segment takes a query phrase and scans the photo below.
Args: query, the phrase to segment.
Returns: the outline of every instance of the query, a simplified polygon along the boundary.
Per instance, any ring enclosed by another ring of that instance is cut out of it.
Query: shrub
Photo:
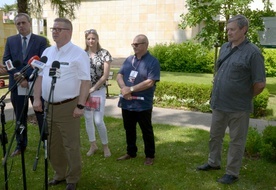
[[[262,147],[262,137],[260,133],[258,132],[256,128],[249,127],[248,132],[246,144],[246,148],[245,153],[246,151],[247,156],[252,157],[259,157],[260,152]]]
[[[161,69],[163,71],[181,72],[198,73],[212,73],[214,65],[214,52],[207,49],[203,47],[199,44],[190,42],[184,42],[179,44],[173,43],[168,44],[166,43],[162,44],[158,44],[153,47],[149,47],[149,50],[153,56],[154,56],[159,60]]]
[[[174,82],[159,82],[156,89],[155,94],[155,101],[154,103],[162,106],[166,105],[168,107],[176,106],[179,107],[184,107],[205,112],[210,112],[209,100],[210,96],[211,89],[211,85],[195,84],[186,84]]]
[[[149,50],[153,56],[154,56],[159,60],[162,71],[181,72],[198,73],[213,73],[214,67],[215,49],[209,50],[205,48],[198,43],[194,43],[189,41],[177,44],[175,43],[165,43],[157,44],[153,47],[149,47]],[[269,77],[276,77],[276,49],[264,49],[263,53],[265,62],[266,76]]]
[[[276,75],[276,50],[274,49],[264,49],[264,53],[263,53],[265,61],[266,76],[269,77],[275,77]]]
[[[211,112],[209,102],[212,85],[200,84],[190,84],[174,82],[168,82],[160,81],[156,87],[154,103],[159,106],[174,107],[185,107],[194,110],[205,112]],[[254,113],[250,116],[256,118],[261,117],[266,115],[266,110],[268,102],[269,94],[267,88],[260,94],[254,98]]]
[[[266,116],[266,112],[269,98],[269,93],[268,89],[265,88],[262,93],[257,96],[253,98],[254,104],[253,104],[254,106],[253,117],[257,118],[260,117]]]
[[[261,150],[261,156],[266,159],[272,161],[276,162],[276,126],[268,126],[264,129],[263,134],[263,146]]]

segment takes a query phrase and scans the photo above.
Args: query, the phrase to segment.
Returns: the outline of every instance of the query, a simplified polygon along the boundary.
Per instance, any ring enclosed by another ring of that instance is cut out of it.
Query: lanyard
[[[136,71],[140,63],[141,59],[140,60],[136,59],[138,60],[137,63],[138,63],[136,68],[134,65],[135,57],[135,55],[132,60],[132,66],[134,69]]]

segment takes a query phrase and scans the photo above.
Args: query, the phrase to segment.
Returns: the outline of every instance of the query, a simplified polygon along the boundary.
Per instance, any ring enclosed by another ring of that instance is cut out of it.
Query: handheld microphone
[[[44,69],[45,65],[46,61],[47,63],[48,58],[46,56],[42,56],[44,57],[40,57],[42,58],[39,60],[34,59],[30,64],[34,69],[32,73],[29,78],[29,80],[32,80],[35,75],[40,71]]]
[[[19,71],[18,75],[24,75],[26,71],[30,66],[30,64],[34,59],[39,60],[39,57],[36,55],[34,56],[33,57],[29,59],[28,64]]]
[[[21,66],[21,62],[19,60],[15,60],[13,63],[10,59],[6,61],[5,62],[5,67],[3,68],[5,68],[9,71],[14,70],[16,68]]]
[[[54,84],[56,83],[56,79],[59,78],[60,78],[60,62],[58,61],[54,61],[52,64],[52,66],[49,71],[49,76],[52,76],[53,78],[52,83]]]
[[[26,72],[29,67],[30,69],[30,64],[34,59],[39,60],[39,57],[36,55],[34,56],[33,57],[29,59],[28,64],[24,67],[18,72],[14,74],[15,76],[15,78],[24,78],[26,73],[24,72]]]

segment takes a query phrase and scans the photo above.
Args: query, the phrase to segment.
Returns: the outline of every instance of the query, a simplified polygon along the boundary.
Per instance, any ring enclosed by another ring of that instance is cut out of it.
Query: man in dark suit
[[[17,123],[20,123],[20,128],[24,126],[23,134],[20,134],[21,130],[17,130],[16,137],[17,142],[17,146],[15,150],[10,156],[15,156],[21,154],[21,152],[26,150],[27,144],[27,128],[28,106],[28,100],[26,100],[28,93],[29,81],[28,81],[33,69],[28,68],[25,73],[18,76],[18,72],[22,70],[28,63],[31,58],[36,55],[40,57],[47,46],[47,42],[46,38],[36,35],[31,33],[31,19],[28,14],[20,13],[14,17],[14,22],[17,28],[19,34],[12,36],[8,37],[7,40],[3,57],[3,63],[8,60],[15,61],[20,61],[22,64],[14,70],[8,72],[2,64],[0,69],[0,73],[9,73],[9,88],[11,91],[11,100],[16,118]],[[40,131],[43,123],[43,112],[35,112],[39,126]],[[34,97],[30,96],[31,101],[33,102],[33,98]],[[16,88],[16,83],[18,84]],[[24,104],[26,105],[24,108]]]

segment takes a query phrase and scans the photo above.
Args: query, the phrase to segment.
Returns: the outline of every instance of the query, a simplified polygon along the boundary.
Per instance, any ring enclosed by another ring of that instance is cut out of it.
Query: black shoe
[[[56,180],[54,179],[48,182],[49,187],[50,186],[55,186],[61,183],[65,182],[65,180]]]
[[[68,183],[66,187],[66,190],[76,190],[76,183]]]
[[[203,165],[197,167],[197,170],[207,171],[212,170],[219,170],[222,168],[219,166],[213,167],[207,163]]]
[[[224,184],[231,184],[237,181],[238,181],[238,177],[231,175],[227,174],[224,174],[224,176],[216,181]]]

